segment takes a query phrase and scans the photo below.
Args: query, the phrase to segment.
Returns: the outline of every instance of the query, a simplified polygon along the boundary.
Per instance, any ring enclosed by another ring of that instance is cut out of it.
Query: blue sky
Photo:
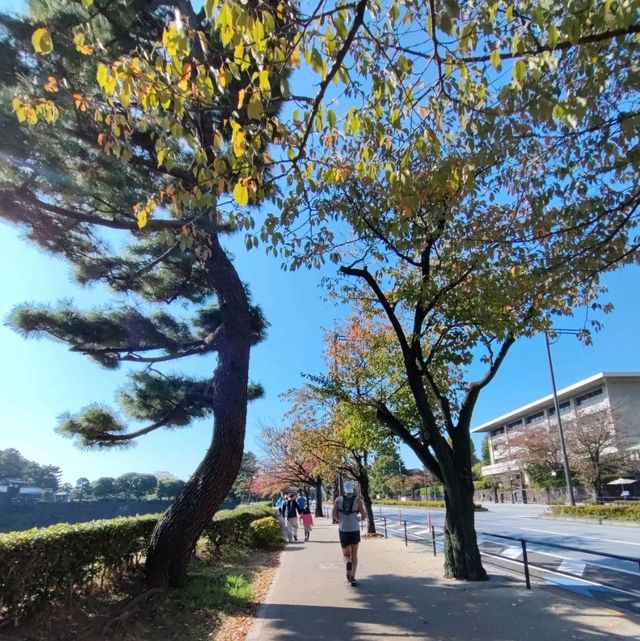
[[[211,437],[211,422],[199,421],[193,428],[153,433],[141,439],[136,446],[125,450],[79,451],[70,441],[53,433],[57,415],[67,410],[75,411],[94,401],[112,403],[117,388],[125,382],[125,372],[105,371],[78,354],[70,353],[64,345],[45,340],[25,340],[4,326],[0,326],[0,348],[5,365],[0,372],[2,399],[0,448],[15,447],[30,459],[62,466],[65,480],[73,481],[79,477],[115,476],[131,470],[146,472],[166,470],[185,478],[195,469]],[[301,383],[301,372],[322,372],[322,327],[328,328],[345,312],[325,300],[320,285],[321,272],[303,270],[293,273],[280,270],[278,259],[267,257],[261,249],[245,252],[238,241],[235,262],[242,277],[250,283],[255,301],[262,306],[271,324],[266,341],[252,350],[251,377],[266,387],[266,397],[250,405],[246,448],[256,451],[260,422],[278,421],[286,408],[277,395]],[[606,277],[615,311],[605,319],[605,329],[594,337],[594,345],[586,348],[571,336],[563,336],[553,349],[558,385],[564,386],[603,370],[640,370],[640,349],[637,320],[640,314],[639,267],[630,267]],[[0,272],[3,276],[0,315],[3,320],[14,305],[24,301],[53,302],[61,298],[73,298],[80,307],[105,303],[107,292],[82,289],[73,284],[68,266],[25,243],[12,228],[0,225]],[[474,421],[476,425],[551,392],[543,337],[517,342],[494,381],[480,397]],[[204,373],[214,365],[211,361],[199,360],[189,370]],[[584,313],[578,312],[574,323],[562,322],[562,326],[582,325]],[[407,450],[403,454],[409,466],[417,465],[416,459]]]
[[[79,477],[116,476],[128,471],[152,472],[165,469],[185,479],[196,467],[211,439],[211,421],[201,421],[188,429],[158,432],[144,437],[136,446],[126,450],[81,451],[53,431],[57,415],[65,411],[75,411],[92,402],[113,403],[116,390],[125,382],[126,371],[107,372],[78,354],[70,353],[64,345],[46,341],[25,340],[0,324],[0,348],[5,365],[0,371],[2,415],[0,419],[0,448],[15,447],[30,459],[62,466],[64,479],[72,482]],[[301,384],[301,372],[322,372],[322,328],[328,328],[346,312],[325,301],[319,279],[334,272],[332,267],[321,272],[305,270],[293,273],[281,271],[278,259],[266,256],[261,248],[246,253],[240,237],[231,243],[240,276],[251,285],[254,301],[261,305],[271,325],[266,341],[252,350],[251,379],[264,385],[266,397],[250,405],[246,449],[258,450],[257,438],[260,422],[279,422],[285,407],[278,397],[281,392]],[[640,371],[640,346],[637,327],[640,310],[638,287],[640,268],[630,267],[605,278],[611,293],[605,300],[614,303],[614,313],[605,319],[605,329],[594,337],[594,345],[586,348],[571,336],[564,336],[553,348],[558,386],[564,386],[603,370]],[[104,304],[111,295],[105,290],[79,289],[72,281],[68,266],[26,244],[15,229],[0,225],[0,273],[2,277],[0,292],[0,321],[17,304],[25,301],[54,302],[61,298],[73,298],[80,307]],[[543,336],[517,342],[498,375],[480,397],[473,423],[478,424],[551,392]],[[188,371],[203,374],[215,366],[212,361],[198,360]],[[579,310],[574,321],[561,320],[561,327],[582,326],[585,311]],[[2,0],[3,11],[23,8],[23,0]],[[419,465],[414,456],[405,449],[402,453],[409,467]]]

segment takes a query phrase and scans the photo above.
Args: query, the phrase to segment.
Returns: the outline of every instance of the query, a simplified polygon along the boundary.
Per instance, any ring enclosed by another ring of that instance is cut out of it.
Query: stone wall
[[[103,500],[62,503],[46,502],[23,505],[0,505],[0,532],[4,532],[28,529],[35,527],[44,527],[58,523],[74,523],[85,522],[98,519],[107,519],[122,516],[132,516],[153,513],[160,513],[165,511],[172,502],[168,500],[107,499]]]

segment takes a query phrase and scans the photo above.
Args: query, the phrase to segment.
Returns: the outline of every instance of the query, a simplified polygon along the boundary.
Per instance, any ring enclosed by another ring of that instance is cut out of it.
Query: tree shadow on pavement
[[[247,641],[299,641],[302,637],[318,641],[358,641],[423,639],[431,641],[552,641],[566,639],[573,641],[611,641],[637,639],[640,634],[640,620],[604,608],[596,603],[570,597],[542,586],[528,592],[508,576],[495,575],[487,583],[457,583],[425,577],[412,577],[393,575],[364,576],[357,587],[328,585],[326,589],[331,591],[330,605],[271,603],[261,609],[255,627]],[[324,599],[320,575],[312,578],[318,582],[318,600]]]

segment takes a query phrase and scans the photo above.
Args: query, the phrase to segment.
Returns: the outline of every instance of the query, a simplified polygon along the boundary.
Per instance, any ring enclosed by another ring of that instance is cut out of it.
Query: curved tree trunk
[[[197,470],[170,507],[162,516],[152,534],[145,569],[146,582],[149,587],[179,586],[185,580],[187,566],[198,539],[204,529],[210,522],[232,487],[240,467],[243,453],[248,395],[248,376],[250,341],[250,317],[249,306],[243,285],[235,269],[219,244],[215,230],[209,230],[211,235],[211,255],[207,262],[207,268],[211,277],[212,288],[218,296],[220,306],[224,312],[218,359],[212,383],[212,400],[214,427],[212,442]]]
[[[445,484],[445,501],[446,505],[445,526],[445,576],[449,578],[469,580],[487,580],[488,576],[482,565],[475,529],[475,511],[473,499],[473,491],[463,487],[462,483],[450,482]]]
[[[319,477],[317,477],[314,484],[315,488],[316,495],[315,516],[318,517],[323,517],[322,487],[322,479]]]

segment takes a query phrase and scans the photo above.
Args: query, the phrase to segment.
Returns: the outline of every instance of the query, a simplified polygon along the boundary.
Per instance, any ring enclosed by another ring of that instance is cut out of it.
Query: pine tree
[[[143,367],[133,372],[119,398],[122,414],[98,404],[62,418],[57,430],[87,447],[117,447],[158,429],[187,427],[197,418],[213,417],[213,439],[200,465],[155,528],[147,555],[146,578],[149,586],[178,585],[183,581],[188,561],[199,536],[231,488],[242,460],[247,401],[262,394],[261,388],[248,382],[249,348],[263,338],[266,324],[260,309],[250,303],[248,292],[220,241],[221,235],[235,231],[237,224],[217,206],[220,186],[199,184],[194,147],[212,163],[217,151],[210,140],[215,132],[229,140],[228,121],[239,103],[238,89],[232,80],[222,92],[178,105],[178,93],[159,98],[163,103],[143,111],[125,100],[107,97],[95,84],[103,65],[124,55],[153,56],[171,24],[184,19],[192,34],[209,32],[204,10],[196,12],[179,0],[128,0],[81,2],[35,0],[27,18],[0,15],[0,129],[11,134],[0,137],[0,217],[21,230],[29,241],[74,265],[76,280],[85,285],[104,283],[115,292],[109,306],[84,311],[67,302],[57,306],[21,305],[11,314],[10,325],[27,337],[45,336],[62,342],[109,370],[130,362]],[[226,51],[213,36],[192,54],[194,68],[213,71]],[[209,359],[214,374],[197,379],[163,368],[197,355]],[[157,142],[168,140],[164,111],[168,104],[180,121],[173,120],[171,162],[160,160]],[[31,107],[20,106],[21,95],[45,94]],[[160,206],[148,221],[143,204]],[[169,304],[184,303],[179,314],[169,314]],[[139,429],[128,427],[127,418],[146,423]],[[237,174],[230,152],[225,165]],[[263,189],[252,200],[265,196]],[[162,204],[153,200],[162,193]]]

